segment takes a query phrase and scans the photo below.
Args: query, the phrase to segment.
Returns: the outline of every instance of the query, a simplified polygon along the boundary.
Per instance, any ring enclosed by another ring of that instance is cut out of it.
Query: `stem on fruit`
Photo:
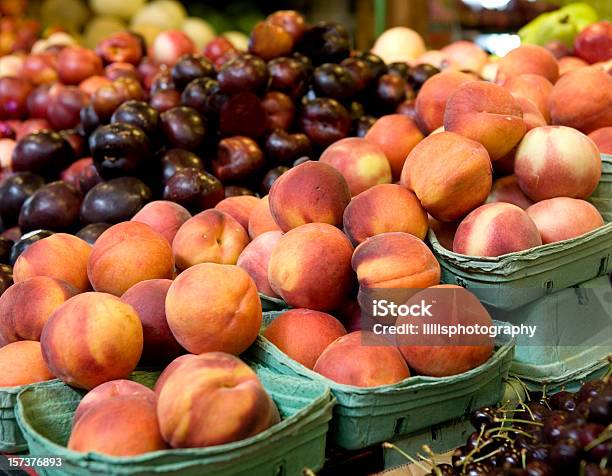
[[[473,460],[474,463],[478,463],[479,462],[487,459],[501,452],[501,450],[502,449],[498,448],[493,451],[487,454]]]
[[[521,434],[529,438],[534,439],[534,436],[528,433],[518,429],[501,426],[502,427],[497,427],[489,429],[485,434],[488,437],[491,432],[499,430],[500,432],[504,431],[505,432],[512,431],[518,434]]]
[[[587,451],[589,451],[605,441],[612,439],[612,432],[609,428],[605,430],[596,438],[584,448]]]
[[[538,426],[543,426],[543,423],[534,421],[530,421],[521,419],[507,419],[503,418],[505,419],[495,419],[494,421],[498,423],[523,423]]]
[[[382,443],[383,448],[388,449],[392,449],[396,451],[412,463],[414,464],[421,469],[426,472],[429,471],[428,468],[423,465],[417,460],[413,457],[408,454],[395,445],[389,442],[386,442]]]

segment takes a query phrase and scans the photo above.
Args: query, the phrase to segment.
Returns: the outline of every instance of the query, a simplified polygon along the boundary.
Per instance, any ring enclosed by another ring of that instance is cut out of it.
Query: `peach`
[[[227,213],[214,209],[208,209],[196,215],[183,224],[176,234],[172,248],[178,269],[183,270],[200,263],[236,264],[238,257],[249,242],[248,234],[239,222]]]
[[[510,52],[499,60],[499,64],[496,81],[497,83],[504,84],[509,78],[525,74],[534,74],[542,76],[553,84],[556,82],[559,76],[559,68],[556,58],[545,48],[540,46],[528,44],[524,44]]]
[[[527,133],[518,148],[515,157],[515,173],[518,179],[518,185],[528,198],[537,201],[562,196],[577,198],[587,198],[596,188],[601,176],[601,159],[596,145],[587,136],[572,128],[561,126],[547,126],[533,129]]]
[[[73,426],[87,411],[108,399],[118,397],[139,397],[156,404],[156,396],[154,391],[139,383],[130,380],[120,379],[104,383],[96,387],[85,395],[78,405],[73,418]]]
[[[487,198],[486,203],[504,202],[513,204],[525,210],[533,204],[533,201],[526,197],[518,185],[518,179],[514,174],[497,179],[494,183],[491,192]]]
[[[171,330],[179,343],[191,353],[198,353],[220,351],[238,355],[247,349],[256,340],[262,321],[262,309],[255,283],[246,271],[236,266],[210,263],[204,263],[193,266],[179,275],[170,287],[166,299],[166,316]]]
[[[407,156],[417,143],[419,143],[424,137],[422,133],[414,121],[408,116],[401,114],[391,114],[379,118],[368,131],[365,137],[366,141],[376,144],[383,152],[388,160],[391,168],[393,180],[395,181],[399,180],[403,166]]]
[[[489,335],[461,335],[451,336],[435,335],[421,335],[413,337],[409,335],[398,335],[396,341],[400,351],[411,369],[422,375],[437,377],[441,377],[459,374],[470,370],[486,362],[492,354],[494,347],[494,341]],[[398,317],[396,324],[415,324],[419,326],[419,321],[443,325],[492,326],[493,322],[487,310],[471,292],[459,286],[453,285],[441,285],[425,289],[411,297],[407,302],[408,306],[422,302],[429,303],[432,317]]]
[[[140,359],[143,347],[143,330],[137,313],[132,307],[111,294],[95,292],[87,292],[71,298],[56,310],[47,322],[41,336],[43,356],[50,370],[64,382],[78,388],[91,389],[105,382],[125,378],[133,371]]]
[[[363,387],[372,387],[393,384],[410,377],[410,372],[407,365],[399,351],[383,337],[368,331],[356,331],[337,339],[324,350],[314,366],[313,370],[327,378],[341,384]]]
[[[167,240],[148,225],[133,221],[116,224],[109,228],[100,235],[94,244],[87,268],[88,275],[94,289],[99,292],[105,292],[120,296],[136,283],[150,279],[157,279],[172,278],[174,270],[174,261],[171,247]]]
[[[214,208],[230,215],[246,230],[248,230],[250,215],[261,200],[260,198],[249,195],[243,195],[239,196],[235,196],[226,198],[217,204]]]
[[[595,67],[585,67],[564,74],[555,85],[550,93],[548,105],[551,116],[551,123],[555,125],[562,125],[572,127],[587,134],[597,129],[612,125],[612,76]]]
[[[140,363],[146,365],[166,364],[185,351],[176,340],[168,324],[165,311],[165,300],[172,281],[168,279],[151,279],[137,283],[126,291],[121,297],[122,301],[132,306],[140,318],[143,329],[143,351]]]
[[[458,88],[465,83],[474,81],[474,77],[469,74],[456,71],[446,71],[435,75],[425,81],[417,96],[415,106],[419,124],[425,132],[430,133],[444,124],[444,117],[447,101]]]
[[[0,297],[0,346],[20,340],[38,341],[45,324],[53,312],[62,304],[77,293],[74,287],[62,281],[45,276],[36,276],[10,286]]]
[[[516,97],[516,100],[520,107],[522,112],[522,117],[525,125],[526,131],[528,131],[537,127],[542,127],[547,125],[547,122],[542,114],[536,105],[530,100],[526,98],[522,97]],[[507,154],[503,156],[506,157]]]
[[[346,335],[346,331],[343,325],[334,317],[326,313],[305,309],[291,309],[278,316],[266,329],[263,335],[288,356],[311,370],[314,366],[317,360],[326,347],[340,337]]]
[[[0,387],[15,387],[50,380],[54,378],[53,374],[49,369],[43,359],[40,342],[35,341],[16,341],[0,348]]]
[[[548,99],[554,85],[544,77],[536,74],[523,74],[508,78],[503,85],[513,96],[526,98],[535,104],[547,123],[550,122],[550,115],[548,109]]]
[[[90,245],[76,236],[60,233],[56,233],[29,246],[18,258],[13,269],[13,278],[16,283],[35,276],[49,276],[63,281],[73,286],[80,292],[88,291],[90,287],[87,272],[87,265],[92,249]]]
[[[149,225],[154,230],[165,238],[171,245],[178,230],[187,220],[191,218],[191,214],[182,206],[174,202],[163,200],[157,200],[147,204],[133,216],[131,220]]]
[[[375,236],[362,243],[356,248],[352,258],[352,266],[357,274],[359,284],[364,288],[425,288],[439,283],[441,270],[439,264],[431,251],[423,241],[407,233],[393,232]]]
[[[342,215],[351,198],[349,187],[344,177],[333,167],[325,163],[316,161],[307,161],[291,169],[280,176],[273,184],[269,196],[269,203],[271,214],[282,231],[288,231],[301,225],[309,223],[325,223],[339,227],[342,223]]]
[[[411,234],[421,239],[425,238],[428,228],[427,214],[414,193],[398,185],[392,184],[381,184],[361,193],[353,198],[345,210],[343,220],[345,233],[354,244],[358,244],[375,235],[388,232],[403,232]]]
[[[278,409],[253,370],[238,358],[221,352],[211,352],[187,358],[168,376],[159,394],[157,410],[161,432],[165,440],[174,448],[204,447],[224,444],[245,439],[262,432],[280,421]]]
[[[381,57],[386,63],[397,62],[411,62],[423,54],[426,50],[425,44],[423,38],[415,31],[406,27],[398,26],[386,30],[378,37],[372,49],[373,53]]]
[[[535,224],[529,217],[525,211],[513,204],[501,202],[484,204],[477,208],[464,218],[458,226],[453,243],[453,251],[460,254],[483,257],[484,256],[493,257],[524,250],[542,245],[542,240]]]
[[[94,452],[110,456],[134,456],[167,448],[160,432],[156,411],[155,403],[142,398],[130,396],[118,396],[100,402],[85,413],[75,422],[67,447],[74,451],[86,453]]]
[[[349,137],[341,140],[327,147],[320,157],[319,162],[329,164],[341,173],[347,182],[351,195],[355,196],[372,187],[379,184],[390,183],[392,179],[391,168],[383,150],[376,144],[359,137]]]
[[[413,191],[429,214],[441,221],[456,221],[484,202],[492,187],[492,166],[486,149],[479,143],[452,132],[442,132],[423,139],[410,153],[402,171],[401,185]]]
[[[612,126],[607,127],[603,127],[592,132],[587,136],[596,144],[601,154],[608,154],[612,155]]]
[[[604,221],[598,210],[591,204],[583,200],[565,197],[558,197],[538,202],[527,209],[527,213],[533,221],[540,233],[544,245],[577,237],[604,225]]]
[[[161,373],[155,384],[155,385],[153,390],[158,398],[166,381],[169,377],[179,366],[188,361],[193,357],[193,354],[185,354],[178,357],[171,362]]]
[[[481,143],[487,150],[491,160],[499,159],[508,153],[521,139],[527,130],[522,117],[522,108],[509,91],[495,84],[482,81],[476,81],[461,85],[448,100],[444,116],[444,125],[445,131],[454,132]]]
[[[332,310],[339,306],[347,297],[353,285],[353,275],[350,263],[353,248],[348,238],[338,229],[330,225],[322,223],[310,223],[293,229],[282,236],[273,251],[268,266],[268,276],[272,289],[292,307],[299,307],[322,311]]]
[[[254,239],[258,236],[266,232],[273,231],[281,231],[281,230],[274,219],[271,213],[269,203],[269,197],[267,194],[259,201],[250,214],[248,226],[248,232],[251,239]]]
[[[558,58],[559,74],[560,77],[569,72],[581,68],[589,66],[589,64],[580,58],[573,56],[567,56],[559,59]]]
[[[428,221],[429,223],[429,227],[435,234],[438,241],[441,246],[451,251],[452,251],[454,237],[459,223],[451,222],[441,222],[430,216],[429,217]]]
[[[486,52],[473,42],[461,40],[462,41],[456,41],[442,48],[441,51],[450,67],[460,70],[471,71],[479,74],[489,59]]]
[[[279,297],[271,287],[268,278],[268,265],[273,250],[283,234],[279,231],[271,231],[262,234],[257,237],[250,243],[245,248],[238,259],[237,265],[246,271],[254,281],[259,292],[272,297]]]

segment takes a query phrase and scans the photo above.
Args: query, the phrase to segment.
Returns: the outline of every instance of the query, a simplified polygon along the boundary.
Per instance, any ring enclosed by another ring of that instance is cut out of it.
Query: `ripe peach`
[[[402,170],[401,184],[415,193],[428,213],[440,221],[456,221],[484,202],[491,188],[492,182],[492,166],[486,149],[479,143],[452,132],[442,132],[423,139],[410,153]]]
[[[516,97],[516,100],[520,107],[522,112],[522,117],[525,125],[526,131],[528,131],[537,127],[542,127],[547,125],[547,122],[542,114],[536,105],[530,100],[524,97]],[[507,154],[502,157],[503,158],[507,156]],[[510,149],[514,150],[515,148]]]
[[[514,174],[497,179],[494,183],[491,192],[487,198],[486,203],[504,202],[513,204],[525,210],[533,204],[533,201],[526,197],[518,185],[518,179]]]
[[[399,351],[383,337],[368,331],[356,331],[337,339],[324,350],[314,366],[313,370],[334,381],[341,384],[363,387],[372,387],[393,384],[410,377],[410,371]]]
[[[386,30],[378,37],[372,49],[373,53],[381,57],[386,63],[397,62],[411,62],[427,51],[422,37],[415,31],[409,28],[398,26]]]
[[[401,114],[391,114],[379,118],[368,131],[365,137],[366,140],[379,146],[385,155],[391,167],[392,175],[395,181],[399,180],[403,166],[407,156],[417,143],[419,143],[424,137],[422,133],[414,121],[408,116]]]
[[[526,132],[526,127],[522,117],[521,107],[513,96],[505,89],[495,84],[482,81],[464,83],[456,90],[448,100],[444,116],[444,125],[445,131],[454,132],[481,143],[487,150],[492,161],[499,159],[508,153],[520,140]]]
[[[76,236],[60,233],[56,233],[29,246],[18,258],[13,269],[13,278],[16,283],[35,276],[47,276],[61,280],[73,286],[80,292],[87,291],[90,287],[87,272],[87,265],[92,249],[90,245]]]
[[[338,229],[330,225],[322,223],[311,223],[297,227],[283,235],[272,252],[268,267],[268,276],[272,289],[292,307],[300,307],[323,311],[329,311],[339,306],[346,298],[353,284],[353,276],[350,263],[353,248],[348,238]]]
[[[387,232],[403,232],[411,234],[421,239],[425,238],[428,228],[427,214],[414,193],[398,185],[392,184],[381,184],[361,193],[353,198],[345,210],[343,220],[345,233],[354,244],[358,244],[373,236]]]
[[[283,234],[279,231],[270,231],[260,235],[247,245],[240,255],[237,261],[237,265],[246,271],[254,281],[259,292],[272,297],[279,297],[271,287],[268,278],[268,266],[271,255],[275,247]]]
[[[346,335],[346,331],[343,325],[335,318],[329,314],[307,309],[291,309],[278,316],[266,329],[263,335],[288,356],[311,370],[314,366],[317,360],[326,347],[340,337]]]
[[[175,237],[172,248],[178,269],[183,270],[200,263],[236,264],[238,257],[249,242],[249,238],[245,229],[230,215],[217,209],[208,209],[196,215],[187,221],[178,231]]]
[[[527,133],[517,149],[515,160],[515,173],[518,179],[518,185],[528,198],[537,201],[562,196],[577,198],[587,198],[596,188],[601,176],[601,161],[597,147],[587,136],[572,128],[561,126],[547,126],[533,129]]]
[[[183,272],[175,279],[168,292],[166,299],[166,314],[169,326],[178,342],[191,353],[199,353],[215,351],[221,351],[237,355],[246,350],[256,340],[262,321],[262,309],[255,283],[245,271],[237,266],[203,263],[194,266]]]
[[[0,347],[15,341],[24,340],[38,341],[45,324],[53,312],[62,304],[71,297],[77,294],[76,288],[60,280],[44,276],[36,276],[10,286],[0,297]]]
[[[220,352],[211,352],[187,358],[168,376],[159,394],[157,411],[161,432],[165,440],[174,448],[204,447],[223,444],[241,440],[258,434],[280,421],[278,409],[253,370],[236,357]]]
[[[589,64],[583,60],[577,57],[573,56],[567,56],[559,59],[558,58],[559,74],[560,77],[569,72],[581,68],[589,66]]]
[[[354,196],[376,185],[391,182],[392,178],[390,165],[382,149],[375,144],[357,136],[343,139],[329,146],[322,154],[319,159],[321,163],[329,164],[341,173],[348,184],[351,195]]]
[[[486,52],[473,42],[460,40],[462,41],[456,41],[442,48],[441,51],[450,67],[458,70],[471,71],[479,74],[489,59]]]
[[[178,230],[187,220],[191,218],[191,214],[182,206],[174,202],[163,200],[157,200],[147,204],[133,216],[131,220],[149,225],[154,230],[167,239],[171,245]]]
[[[193,354],[185,354],[178,357],[171,362],[161,373],[155,384],[154,388],[153,390],[158,398],[166,381],[173,372],[181,365],[185,362],[189,361],[193,356]]]
[[[415,107],[421,129],[428,133],[433,131],[443,125],[446,106],[447,101],[451,96],[463,83],[475,81],[472,75],[456,71],[446,71],[435,75],[425,81],[417,96]]]
[[[524,210],[513,204],[501,202],[484,204],[477,208],[464,218],[458,226],[453,243],[453,252],[473,256],[489,256],[494,257],[535,247],[543,244],[536,226]]]
[[[225,212],[234,218],[246,230],[248,230],[249,219],[252,212],[261,200],[257,197],[249,195],[240,195],[242,196],[227,197],[216,205],[215,209]]]
[[[95,242],[89,261],[87,269],[89,278],[95,290],[99,292],[106,292],[120,296],[132,286],[138,282],[150,279],[158,279],[171,278],[174,270],[174,261],[170,245],[167,240],[147,224],[131,221],[117,224],[104,231]]]
[[[143,330],[137,313],[131,306],[123,302],[117,297],[109,294],[96,292],[88,292],[73,297],[57,309],[47,322],[41,336],[43,356],[50,370],[59,378],[69,385],[85,389],[91,389],[107,381],[125,378],[134,370],[141,356],[143,345]]]
[[[603,154],[608,154],[612,155],[612,126],[611,126],[598,129],[590,133],[588,137],[595,143],[599,150]]]
[[[253,239],[262,234],[269,231],[281,231],[271,213],[269,203],[269,197],[267,194],[259,201],[250,214],[248,226],[248,232],[251,239]]]
[[[585,67],[564,74],[555,85],[550,94],[548,105],[551,116],[551,123],[555,125],[562,125],[572,127],[587,134],[595,130],[612,125],[612,76],[595,67]]]
[[[553,84],[543,76],[535,74],[524,74],[508,78],[503,85],[513,96],[526,98],[536,105],[546,122],[550,122],[550,114],[548,110],[548,98],[553,88]]]
[[[604,221],[598,210],[591,204],[583,200],[565,197],[556,197],[533,204],[526,211],[535,224],[540,233],[544,245],[577,237],[604,225]]]
[[[176,340],[167,322],[165,310],[165,300],[172,281],[168,279],[152,279],[139,282],[129,288],[121,297],[122,301],[132,306],[137,313],[142,323],[144,343],[141,363],[147,365],[166,364],[185,351]]]
[[[13,387],[51,380],[54,376],[47,366],[43,359],[40,343],[35,341],[16,341],[0,348],[0,387]]]
[[[556,58],[547,49],[540,46],[528,44],[524,44],[510,52],[500,59],[497,75],[496,82],[502,84],[510,78],[524,74],[536,74],[542,76],[554,84],[557,80],[559,76],[559,68]]]
[[[333,167],[325,163],[314,161],[307,161],[291,169],[280,176],[273,184],[269,196],[269,203],[271,214],[282,231],[288,231],[296,227],[309,223],[325,223],[336,226],[340,226],[342,222],[342,215],[351,198],[349,187],[344,177]]]

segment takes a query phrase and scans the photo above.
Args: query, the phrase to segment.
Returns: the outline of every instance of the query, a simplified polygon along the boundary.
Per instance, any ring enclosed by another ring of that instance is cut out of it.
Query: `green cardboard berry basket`
[[[289,308],[288,304],[282,299],[269,296],[262,293],[259,293],[260,300],[262,305],[263,312],[275,311]]]
[[[261,363],[278,374],[298,376],[308,380],[321,383],[330,388],[337,401],[330,429],[330,441],[348,450],[358,449],[406,435],[461,416],[476,408],[497,403],[503,392],[503,380],[508,374],[514,350],[514,339],[502,334],[496,342],[495,352],[488,362],[468,372],[455,376],[441,378],[414,376],[396,384],[369,388],[363,388],[339,384],[318,374],[289,358],[265,338],[260,337],[247,352],[250,359]],[[283,312],[277,312],[264,313],[264,326],[268,324]]]
[[[74,413],[83,393],[61,383],[45,387],[25,388],[18,396],[16,410],[17,421],[29,446],[30,456],[51,456],[62,459],[62,467],[35,467],[40,476],[147,475],[153,474],[191,476],[210,474],[217,476],[266,476],[297,475],[307,468],[317,472],[324,464],[326,439],[334,401],[328,388],[320,383],[272,373],[258,364],[252,366],[277,405],[282,417],[282,421],[266,431],[247,439],[229,444],[205,448],[163,450],[133,457],[111,457],[95,453],[77,453],[66,448]],[[160,372],[148,375],[142,372],[132,379],[152,385]]]

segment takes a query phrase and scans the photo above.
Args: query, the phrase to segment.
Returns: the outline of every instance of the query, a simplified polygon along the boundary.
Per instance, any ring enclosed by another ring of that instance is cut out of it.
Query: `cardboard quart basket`
[[[259,365],[248,362],[257,373],[262,383],[277,405],[283,421],[258,435],[233,443],[205,448],[163,450],[132,457],[111,457],[96,453],[81,453],[69,450],[66,446],[70,434],[74,413],[83,393],[61,383],[44,387],[34,387],[25,389],[18,395],[15,413],[18,423],[29,446],[30,456],[53,456],[54,462],[61,457],[61,466],[36,466],[36,471],[40,476],[55,475],[59,476],[166,475],[197,476],[208,474],[219,476],[272,476],[301,474],[305,467],[317,472],[324,464],[326,439],[334,401],[328,388],[321,383],[273,373]],[[138,378],[132,379],[146,383],[153,384],[160,373],[156,371],[147,383]]]
[[[506,335],[500,335],[496,341],[496,347],[492,356],[485,364],[459,375],[440,378],[420,376],[414,376],[396,384],[367,388],[339,384],[316,373],[288,357],[269,341],[261,336],[247,352],[248,356],[278,374],[296,376],[328,386],[336,399],[330,433],[330,442],[349,450],[358,449],[406,435],[461,416],[477,408],[497,403],[503,394],[504,386],[503,380],[508,374],[514,350],[514,339]],[[264,325],[268,324],[283,312],[264,313]]]

